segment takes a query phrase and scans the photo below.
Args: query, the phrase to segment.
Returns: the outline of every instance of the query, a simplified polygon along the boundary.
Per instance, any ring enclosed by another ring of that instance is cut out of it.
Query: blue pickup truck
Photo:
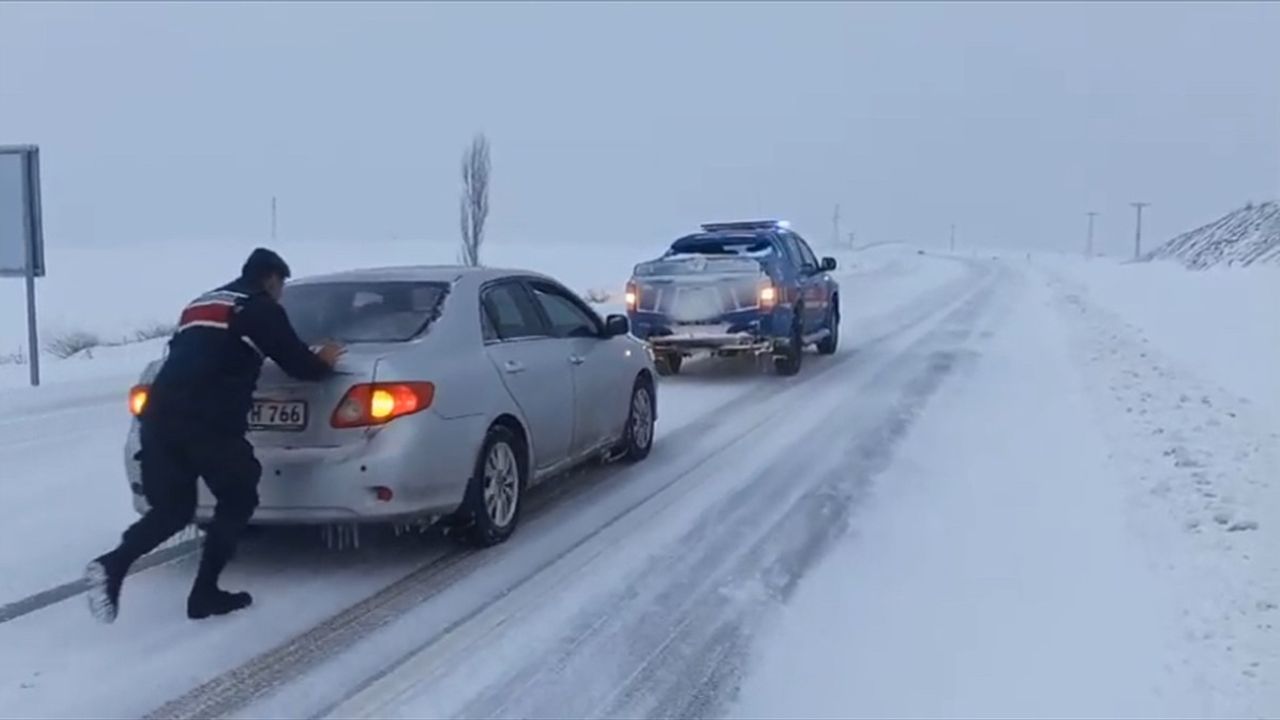
[[[839,285],[829,274],[836,269],[836,260],[828,257],[819,260],[806,241],[783,221],[743,221],[703,224],[701,232],[679,237],[661,257],[636,266],[626,292],[626,301],[633,332],[651,346],[659,374],[678,374],[685,358],[700,352],[722,357],[740,355],[769,356],[778,375],[794,375],[800,371],[804,348],[814,344],[820,354],[832,354],[838,349],[840,309]]]

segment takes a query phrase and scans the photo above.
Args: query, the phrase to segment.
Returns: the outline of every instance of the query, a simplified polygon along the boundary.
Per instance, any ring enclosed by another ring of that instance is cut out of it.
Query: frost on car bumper
[[[251,523],[265,525],[298,525],[344,523],[379,523],[417,520],[454,512],[462,501],[484,430],[482,418],[439,419],[411,416],[403,420],[417,419],[415,423],[394,422],[374,431],[361,443],[339,447],[255,447],[255,454],[263,468],[258,488],[259,504]],[[145,512],[148,506],[142,494],[140,463],[134,456],[138,448],[136,422],[126,450],[127,471],[136,511]],[[203,482],[199,488],[196,522],[212,520],[215,500]],[[391,497],[379,496],[379,488],[390,490]]]
[[[727,351],[731,350],[742,351],[766,350],[772,347],[772,340],[749,332],[728,332],[726,328],[696,329],[687,330],[683,328],[678,328],[666,335],[649,336],[648,341],[654,349],[697,350],[702,349]]]
[[[704,350],[731,352],[753,351],[762,352],[772,348],[776,334],[772,330],[777,321],[774,313],[761,313],[753,311],[738,313],[721,318],[719,322],[695,323],[677,323],[662,315],[651,313],[633,313],[632,320],[636,336],[644,340],[655,350],[693,351]]]

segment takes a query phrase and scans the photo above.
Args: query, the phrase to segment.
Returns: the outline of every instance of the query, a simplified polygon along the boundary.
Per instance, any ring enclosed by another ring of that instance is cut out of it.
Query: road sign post
[[[0,146],[0,277],[24,277],[26,288],[30,380],[32,387],[40,384],[39,349],[35,285],[35,278],[45,276],[41,211],[38,147],[30,145]]]

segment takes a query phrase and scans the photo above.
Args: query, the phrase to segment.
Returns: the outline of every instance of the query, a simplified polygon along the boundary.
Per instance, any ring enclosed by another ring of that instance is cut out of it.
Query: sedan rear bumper
[[[341,447],[255,447],[255,454],[263,468],[258,490],[259,504],[251,523],[258,525],[305,525],[357,523],[387,523],[429,519],[455,511],[462,501],[479,449],[476,438],[484,438],[484,419],[479,417],[444,420],[430,413],[403,418],[371,432],[360,443]],[[142,492],[140,463],[132,457],[139,447],[135,429],[130,436],[126,462],[135,509],[142,514],[148,507]],[[216,500],[202,482],[199,489],[196,522],[211,521]]]

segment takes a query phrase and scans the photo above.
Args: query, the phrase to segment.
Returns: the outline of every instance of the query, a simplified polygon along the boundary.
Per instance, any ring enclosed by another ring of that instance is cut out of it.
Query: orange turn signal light
[[[132,387],[129,393],[128,403],[131,414],[137,418],[141,415],[147,403],[149,395],[149,386],[145,385],[139,385]]]
[[[331,426],[335,428],[351,428],[381,425],[399,417],[419,412],[429,408],[434,400],[435,386],[429,382],[404,382],[400,383],[366,383],[353,386],[340,401],[331,418]]]

